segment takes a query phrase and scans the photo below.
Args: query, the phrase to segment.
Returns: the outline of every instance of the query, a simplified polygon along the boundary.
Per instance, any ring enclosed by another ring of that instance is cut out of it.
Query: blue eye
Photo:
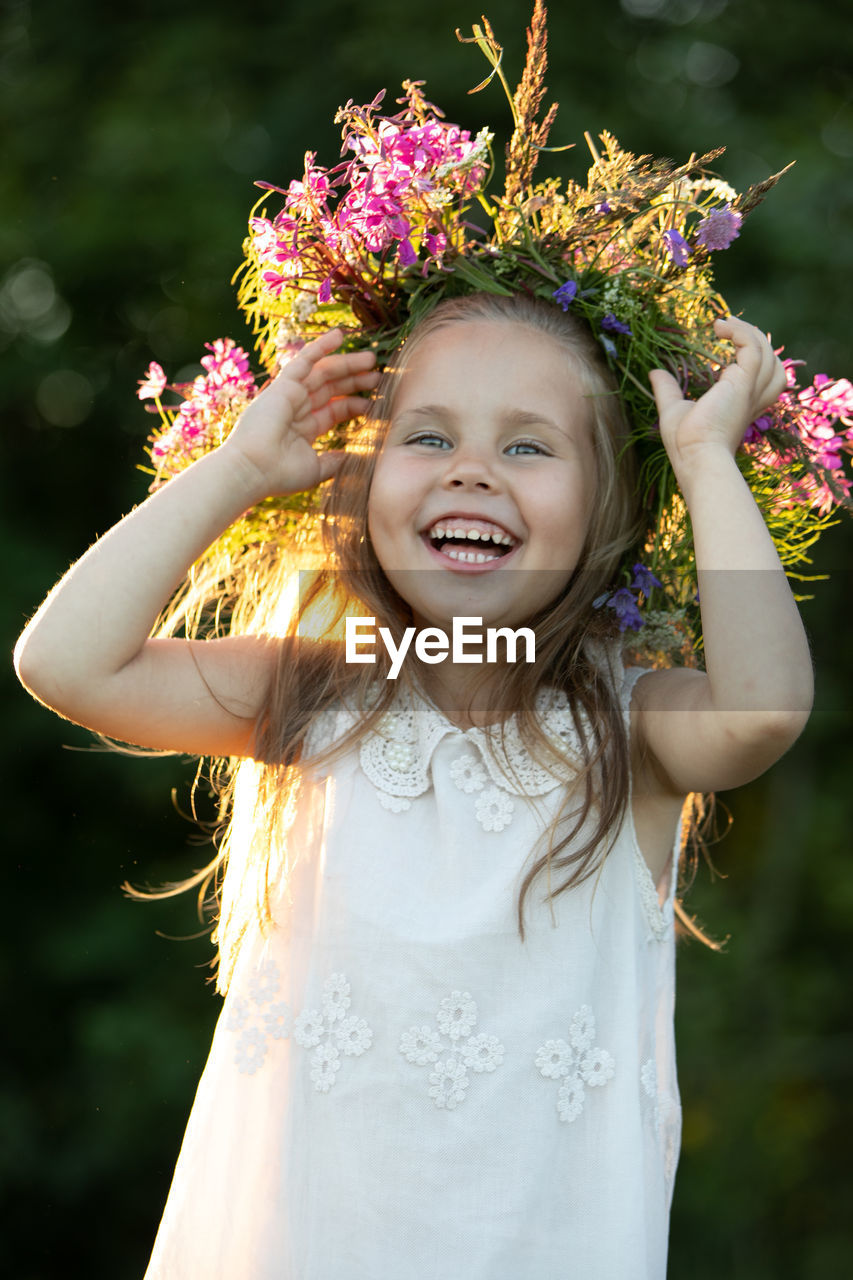
[[[541,445],[533,441],[525,440],[516,442],[507,448],[505,452],[510,455],[517,456],[536,455],[547,456],[551,456],[549,452]]]
[[[440,447],[450,447],[445,438],[435,432],[428,431],[424,431],[409,438],[405,444],[425,445],[429,447],[433,447],[437,445]]]

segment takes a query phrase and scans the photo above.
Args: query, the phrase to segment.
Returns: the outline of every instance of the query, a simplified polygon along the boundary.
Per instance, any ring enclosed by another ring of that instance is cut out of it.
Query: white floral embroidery
[[[229,996],[224,1026],[226,1030],[239,1033],[234,1050],[234,1063],[242,1074],[254,1075],[264,1063],[270,1042],[289,1038],[292,1028],[292,1014],[289,1006],[283,1001],[273,1001],[280,986],[280,976],[278,966],[268,958],[261,961],[249,972],[247,982],[248,996]]]
[[[477,1021],[477,1006],[468,993],[453,991],[450,996],[442,999],[436,1018],[440,1030],[452,1040],[456,1040],[470,1032]]]
[[[612,1056],[605,1050],[596,1048],[585,1054],[580,1063],[580,1077],[591,1086],[601,1086],[614,1076],[615,1066]]]
[[[435,1020],[440,1032],[451,1041],[448,1047],[440,1036],[428,1026],[413,1026],[401,1034],[399,1052],[411,1063],[420,1066],[435,1064],[430,1074],[428,1094],[437,1108],[451,1110],[464,1100],[470,1081],[468,1068],[477,1073],[493,1071],[503,1063],[505,1049],[496,1036],[484,1034],[471,1035],[478,1016],[477,1005],[468,992],[454,991],[440,1001]],[[446,1055],[439,1061],[439,1054]]]
[[[257,1027],[249,1026],[242,1031],[236,1045],[235,1054],[235,1061],[241,1073],[253,1075],[263,1064],[266,1053],[266,1035]]]
[[[288,1005],[282,1001],[270,1006],[263,1014],[265,1029],[268,1035],[273,1039],[279,1040],[288,1038],[292,1029],[292,1014]]]
[[[579,1117],[583,1110],[585,1099],[585,1091],[583,1083],[578,1076],[568,1076],[563,1081],[558,1091],[557,1109],[561,1120],[565,1122],[572,1122]]]
[[[572,1047],[579,1051],[585,1050],[591,1047],[595,1036],[595,1023],[591,1008],[584,1004],[573,1016],[570,1024],[569,1039]]]
[[[437,1064],[429,1077],[430,1084],[429,1095],[434,1101],[437,1108],[454,1109],[458,1103],[464,1100],[469,1081],[465,1065],[453,1057]]]
[[[585,1086],[594,1087],[604,1086],[615,1075],[615,1062],[608,1051],[593,1044],[596,1037],[594,1016],[590,1007],[584,1004],[573,1016],[570,1022],[568,1042],[562,1039],[549,1039],[537,1050],[534,1063],[543,1077],[562,1080],[557,1097],[557,1110],[562,1122],[572,1122],[580,1116],[584,1108],[586,1096]]]
[[[467,754],[452,762],[449,772],[455,784],[463,793],[470,794],[482,790],[487,780],[488,776],[485,769],[475,756]]]
[[[343,1020],[336,1029],[337,1039],[345,1054],[358,1056],[371,1046],[372,1038],[372,1032],[365,1019],[356,1016],[352,1016]]]
[[[573,1060],[572,1049],[562,1040],[548,1040],[538,1051],[535,1062],[542,1075],[547,1078],[557,1078],[565,1076],[571,1067]]]
[[[660,1090],[656,1062],[651,1057],[642,1065],[640,1075],[642,1086],[648,1102],[648,1111],[662,1144],[664,1163],[664,1172],[667,1183],[671,1185],[677,1163],[680,1143],[680,1110],[677,1100]]]
[[[294,1040],[304,1048],[312,1049],[310,1077],[317,1091],[327,1093],[335,1083],[342,1064],[341,1051],[348,1056],[359,1056],[372,1046],[373,1033],[366,1020],[355,1015],[344,1016],[351,1005],[350,986],[345,974],[335,972],[324,983],[322,998],[322,1012],[316,1009],[304,1009],[296,1019],[294,1025]]]
[[[461,1049],[465,1063],[476,1072],[493,1071],[503,1060],[503,1047],[494,1035],[481,1034],[469,1038]]]
[[[266,960],[253,971],[249,979],[249,995],[256,1005],[261,1005],[271,1001],[279,986],[279,973],[277,965],[270,960]]]
[[[304,1010],[296,1019],[294,1027],[294,1037],[298,1043],[307,1048],[311,1048],[319,1044],[325,1029],[325,1023],[322,1015],[316,1010]]]
[[[641,1082],[647,1097],[655,1103],[655,1109],[657,1112],[657,1100],[658,1092],[656,1063],[654,1059],[648,1059],[643,1065],[641,1069]],[[656,1124],[659,1123],[657,1113],[655,1116]]]
[[[248,1000],[242,997],[236,997],[232,999],[231,1004],[226,1022],[226,1027],[230,1030],[240,1031],[244,1029],[248,1024],[251,1012]]]
[[[327,1019],[331,1021],[342,1019],[351,1002],[350,995],[350,985],[343,974],[335,973],[329,977],[324,985],[324,991],[322,1001],[324,1013]]]
[[[410,1062],[423,1066],[430,1062],[436,1062],[442,1046],[441,1038],[437,1033],[427,1026],[413,1027],[401,1036],[400,1051]]]
[[[378,790],[377,789],[376,794],[380,804],[388,811],[396,813],[407,811],[411,808],[411,801],[404,797],[394,796]]]
[[[497,787],[493,786],[479,793],[475,802],[475,811],[477,819],[486,832],[500,832],[511,822],[514,809],[514,804],[508,794]]]
[[[671,932],[674,921],[673,904],[669,899],[661,906],[651,872],[639,848],[634,849],[634,860],[636,883],[650,932],[653,938],[659,941],[666,939]]]

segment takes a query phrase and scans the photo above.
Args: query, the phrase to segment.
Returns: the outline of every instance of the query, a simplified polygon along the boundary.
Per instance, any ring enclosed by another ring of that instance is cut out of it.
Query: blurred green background
[[[6,548],[4,650],[63,569],[146,492],[139,464],[148,421],[134,391],[151,357],[173,376],[191,374],[205,342],[226,334],[247,341],[231,285],[257,177],[283,183],[299,173],[306,147],[333,164],[339,145],[332,119],[338,104],[417,77],[451,118],[473,129],[508,119],[497,87],[468,98],[485,65],[452,34],[479,19],[482,0],[440,0],[406,11],[398,0],[226,3],[6,0],[1,25],[0,306],[2,527]],[[4,1274],[23,1280],[73,1276],[132,1280],[143,1272],[219,1002],[206,982],[210,946],[199,931],[192,900],[140,906],[121,897],[121,880],[156,883],[186,874],[209,856],[186,817],[193,764],[175,759],[133,760],[94,751],[88,735],[40,710],[17,686],[7,663],[3,687],[7,827],[2,968],[4,1051],[0,1058],[0,1157]],[[678,1022],[685,1133],[672,1223],[671,1277],[777,1280],[849,1275],[851,1253],[849,952],[853,909],[850,707],[851,524],[825,536],[814,569],[833,575],[803,607],[819,675],[816,713],[800,742],[767,777],[725,800],[735,817],[733,832],[714,852],[721,879],[701,872],[690,901],[715,936],[731,938],[722,956],[691,943],[680,951]],[[560,164],[578,177],[584,172],[582,132],[610,128],[628,148],[684,158],[725,142],[718,171],[738,188],[797,162],[718,267],[727,299],[817,372],[853,374],[850,310],[853,243],[853,30],[845,0],[600,0],[595,5],[552,2],[550,91],[562,104],[552,142],[581,142]],[[505,46],[510,79],[520,71],[529,0],[491,0],[486,10]]]

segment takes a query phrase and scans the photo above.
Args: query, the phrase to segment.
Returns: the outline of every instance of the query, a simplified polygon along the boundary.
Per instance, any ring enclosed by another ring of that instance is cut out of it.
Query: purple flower
[[[616,316],[612,313],[608,313],[601,319],[601,328],[608,332],[624,334],[632,336],[632,331],[628,325],[618,320]]]
[[[438,258],[444,253],[447,247],[447,238],[443,231],[437,232],[427,232],[424,237],[424,244],[429,255]]]
[[[743,443],[748,444],[758,443],[763,437],[764,433],[771,428],[773,424],[773,420],[771,416],[764,414],[750,423],[745,432]]]
[[[566,313],[577,294],[578,288],[577,282],[573,280],[569,280],[553,292],[552,296]]]
[[[621,588],[610,596],[606,603],[609,608],[613,609],[617,616],[620,633],[630,628],[636,632],[643,627],[644,623],[637,604],[637,599],[629,588]]]
[[[710,250],[725,250],[739,236],[743,215],[731,209],[729,204],[722,209],[714,210],[699,223],[696,235],[696,243]]]
[[[411,241],[407,238],[399,240],[398,247],[398,260],[401,266],[412,266],[417,260],[417,255]]]
[[[631,584],[632,588],[641,592],[647,597],[653,588],[661,588],[662,584],[656,576],[647,568],[638,562],[633,565],[633,578]]]
[[[673,227],[664,232],[662,237],[665,249],[673,263],[677,266],[682,267],[686,265],[690,252],[690,247],[681,233]]]
[[[598,336],[608,356],[614,359],[617,357],[617,352],[615,344],[608,336],[602,334]]]
[[[605,200],[596,205],[596,212],[603,214],[611,213],[612,209],[611,205]]]
[[[331,281],[331,275],[322,281],[318,291],[317,298],[318,303],[322,304],[330,302],[332,298]]]

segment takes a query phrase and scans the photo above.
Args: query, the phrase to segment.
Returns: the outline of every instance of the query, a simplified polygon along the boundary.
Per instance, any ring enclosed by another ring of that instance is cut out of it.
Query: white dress
[[[519,887],[537,841],[558,804],[562,782],[525,755],[517,734],[508,733],[504,757],[489,748],[484,730],[460,731],[425,701],[400,699],[380,729],[308,787],[290,838],[301,850],[269,936],[245,942],[200,1084],[146,1280],[664,1280],[669,1209],[681,1130],[673,1036],[674,971],[673,882],[660,902],[628,817],[599,873],[547,904],[543,874],[526,898],[526,941],[519,940],[516,911]],[[547,693],[539,703],[547,728],[571,749],[574,739],[564,697]],[[350,723],[343,711],[316,729],[312,748],[335,737]],[[638,669],[623,679],[623,706],[627,706]]]

